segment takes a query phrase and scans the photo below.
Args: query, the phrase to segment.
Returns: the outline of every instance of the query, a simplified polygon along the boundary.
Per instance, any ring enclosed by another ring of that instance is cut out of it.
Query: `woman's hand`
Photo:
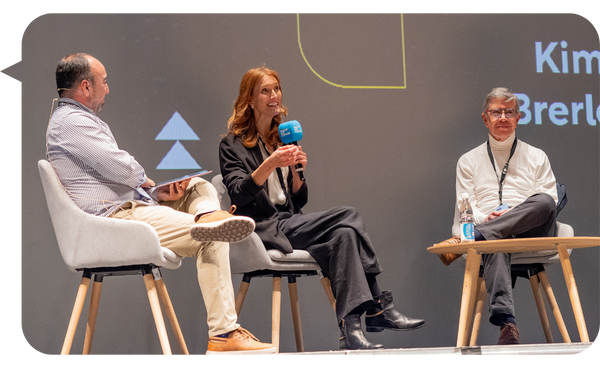
[[[294,165],[297,159],[298,151],[299,151],[298,146],[292,145],[285,145],[280,147],[276,150],[268,157],[267,161],[276,168],[281,167],[285,167],[289,166]]]
[[[307,161],[307,157],[306,153],[302,150],[301,146],[297,146],[298,150],[294,164],[294,166],[297,164],[301,164],[304,171],[306,169]],[[298,172],[296,172],[295,167],[292,167],[294,180],[293,181],[293,186],[292,191],[293,193],[297,193],[300,189],[302,187],[303,181],[301,180]]]
[[[299,164],[301,164],[304,169],[306,169],[307,161],[307,156],[305,152],[304,153],[301,146],[296,146],[298,147],[298,151],[296,155],[296,159],[294,163],[294,165]]]
[[[285,145],[275,150],[271,154],[252,174],[252,178],[257,185],[263,185],[274,170],[280,167],[286,167],[294,165],[297,159],[298,153],[299,151],[298,146],[292,145]]]

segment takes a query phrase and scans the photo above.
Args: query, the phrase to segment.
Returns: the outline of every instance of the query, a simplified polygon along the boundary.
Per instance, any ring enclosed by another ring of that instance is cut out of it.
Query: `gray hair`
[[[514,100],[515,102],[517,112],[521,111],[520,110],[517,96],[509,89],[504,87],[495,87],[486,95],[483,106],[483,114],[487,111],[489,104],[492,99],[500,99],[509,102]]]

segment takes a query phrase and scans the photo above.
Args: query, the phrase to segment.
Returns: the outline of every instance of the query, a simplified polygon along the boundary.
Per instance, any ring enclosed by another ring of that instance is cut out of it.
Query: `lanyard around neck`
[[[514,141],[511,148],[510,155],[501,173],[501,177],[499,179],[499,190],[498,192],[500,205],[502,205],[502,193],[503,183],[505,179],[507,172],[509,163],[515,151],[517,144],[517,138],[515,137]],[[490,160],[496,174],[497,178],[499,177],[496,170],[495,161],[491,149],[490,144],[488,138],[487,145],[487,149]]]

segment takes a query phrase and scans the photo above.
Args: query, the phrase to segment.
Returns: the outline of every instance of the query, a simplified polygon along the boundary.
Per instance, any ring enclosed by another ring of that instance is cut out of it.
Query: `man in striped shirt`
[[[84,211],[93,215],[136,220],[147,222],[156,230],[162,245],[183,257],[197,258],[198,279],[207,311],[209,330],[209,344],[207,353],[248,352],[265,353],[275,352],[275,345],[262,343],[237,323],[229,262],[229,242],[241,241],[251,234],[255,225],[251,218],[233,215],[221,210],[215,188],[208,182],[200,178],[189,179],[157,188],[152,180],[147,177],[142,166],[126,151],[120,150],[110,129],[98,116],[103,107],[105,96],[109,93],[106,70],[99,61],[90,55],[80,53],[67,56],[60,61],[56,71],[57,88],[60,97],[58,105],[52,116],[47,129],[47,158],[55,170],[64,188],[75,203]]]

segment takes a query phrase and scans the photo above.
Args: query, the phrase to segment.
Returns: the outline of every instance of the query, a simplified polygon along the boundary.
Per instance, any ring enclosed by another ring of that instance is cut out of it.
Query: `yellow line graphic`
[[[300,25],[299,14],[297,14],[297,22],[298,42],[301,54],[306,64],[313,73],[319,78],[323,81],[333,86],[341,88],[356,89],[406,89],[406,74],[405,51],[403,18],[403,14],[401,14],[401,28],[402,50],[403,75],[404,79],[404,86],[351,86],[334,83],[326,79],[316,72],[310,64],[307,59],[303,52],[302,47],[300,35]]]

